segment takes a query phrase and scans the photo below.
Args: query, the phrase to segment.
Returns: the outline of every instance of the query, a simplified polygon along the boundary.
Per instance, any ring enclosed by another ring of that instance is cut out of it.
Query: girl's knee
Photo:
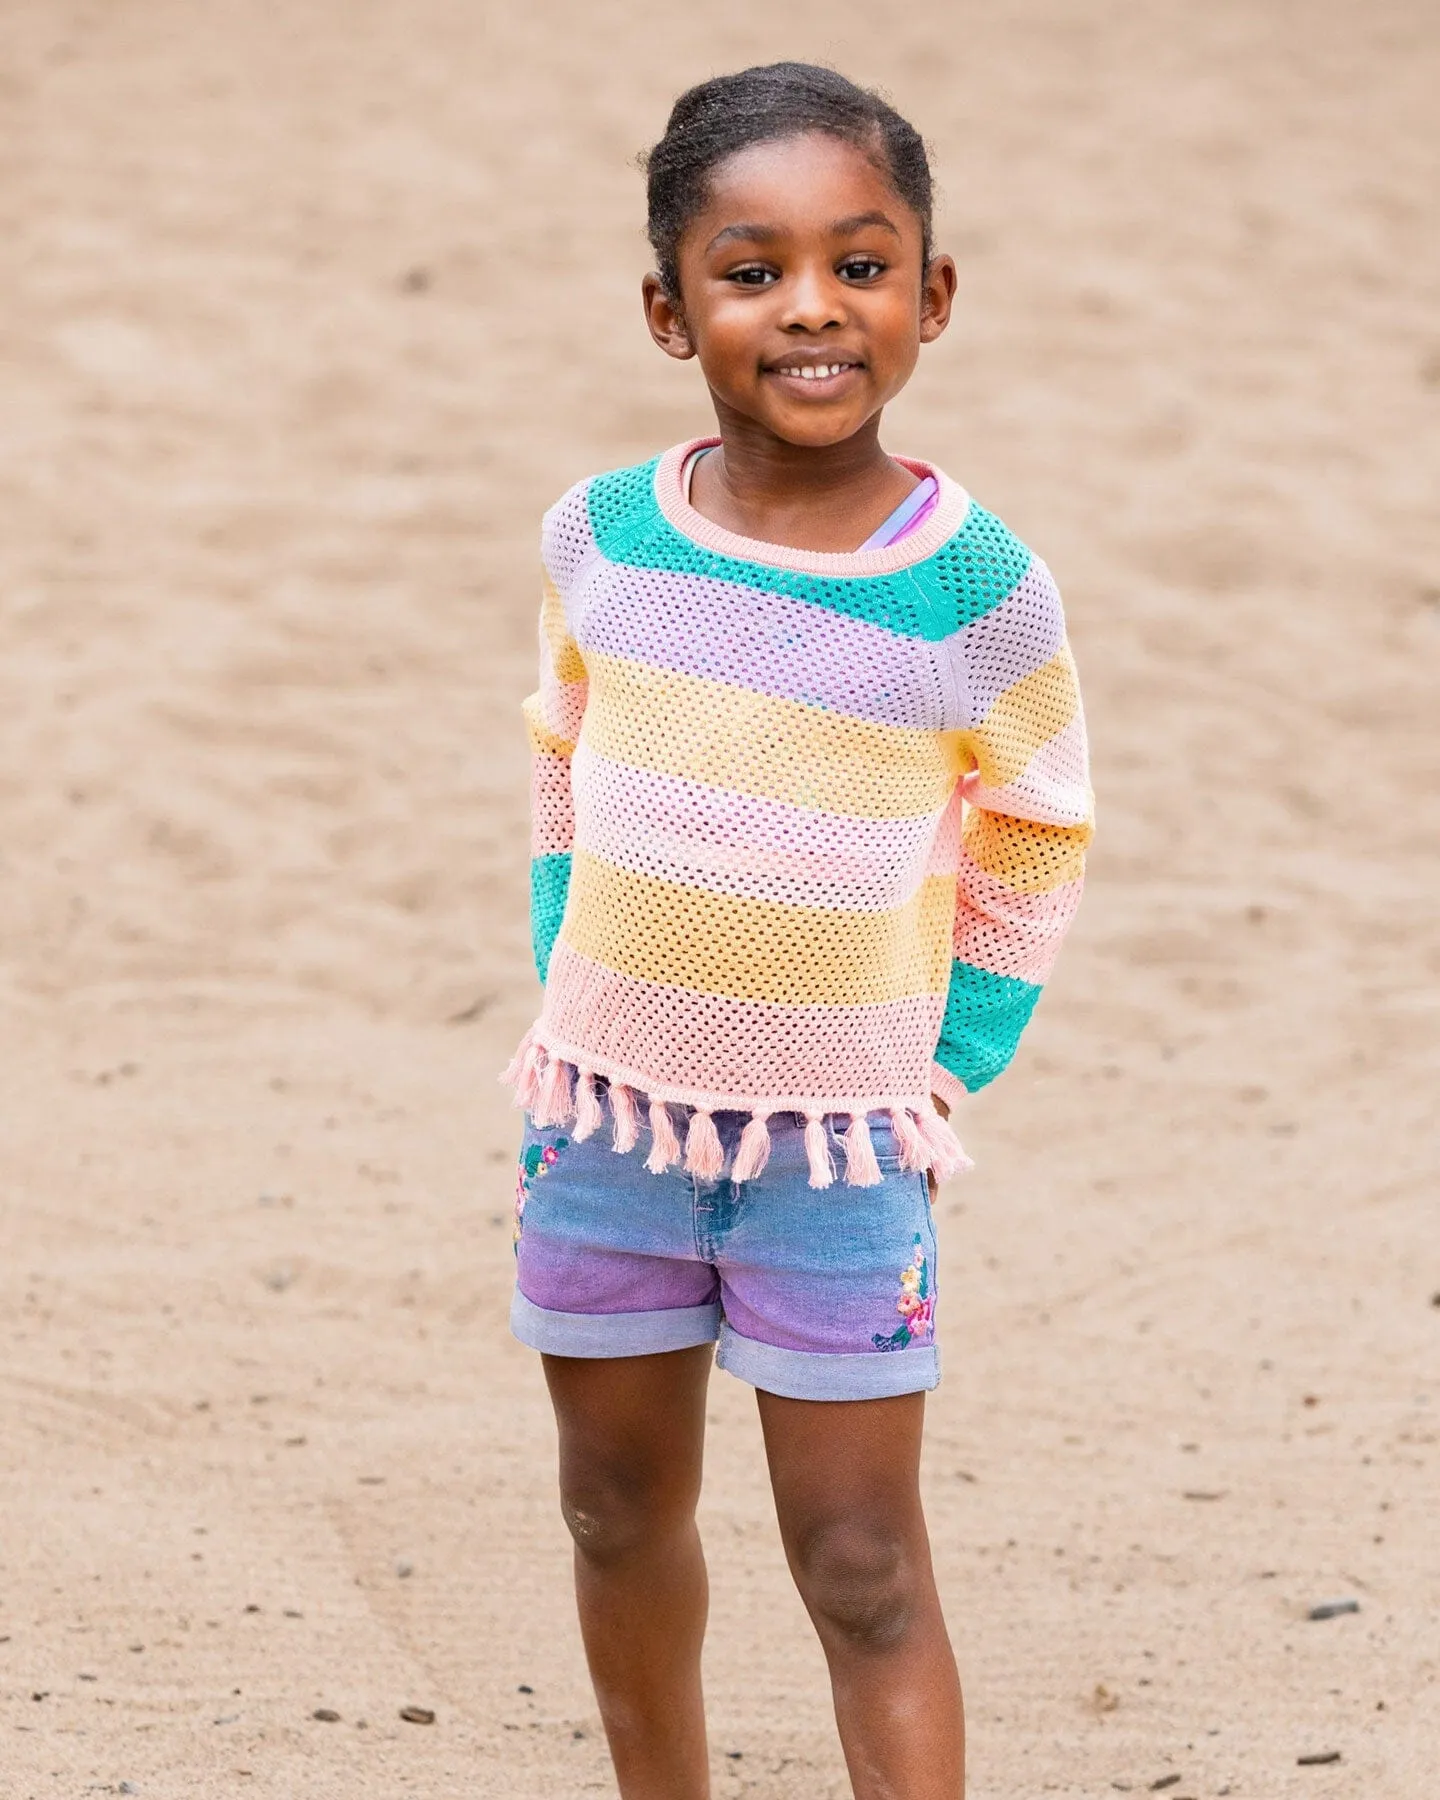
[[[694,1499],[673,1491],[667,1484],[648,1482],[620,1472],[573,1477],[561,1483],[561,1514],[579,1552],[590,1562],[602,1567],[622,1563],[635,1555],[654,1550],[657,1543],[694,1520]]]
[[[803,1598],[822,1636],[837,1638],[866,1651],[885,1651],[906,1635],[920,1600],[920,1575],[911,1546],[905,1536],[884,1523],[837,1521],[816,1528],[806,1535],[794,1552],[795,1575]]]

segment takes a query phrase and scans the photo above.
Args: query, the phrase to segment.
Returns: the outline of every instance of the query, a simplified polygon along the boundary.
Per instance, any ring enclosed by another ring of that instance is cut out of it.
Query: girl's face
[[[667,298],[654,275],[645,280],[646,319],[657,344],[677,359],[697,356],[721,417],[739,415],[793,446],[819,447],[844,442],[872,418],[910,379],[921,344],[937,338],[948,323],[955,285],[954,263],[941,255],[924,268],[922,225],[877,165],[859,149],[824,133],[808,134],[756,145],[734,155],[711,172],[708,203],[686,230],[679,246],[680,305]]]

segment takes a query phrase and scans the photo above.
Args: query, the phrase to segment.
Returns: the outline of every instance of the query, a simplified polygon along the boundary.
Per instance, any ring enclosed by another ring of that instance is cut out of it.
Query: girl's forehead
[[[812,131],[748,145],[732,153],[708,172],[705,200],[691,227],[704,229],[706,239],[715,231],[737,223],[769,224],[852,220],[868,213],[882,213],[899,231],[920,234],[920,221],[898,192],[884,164],[858,145],[822,132]]]

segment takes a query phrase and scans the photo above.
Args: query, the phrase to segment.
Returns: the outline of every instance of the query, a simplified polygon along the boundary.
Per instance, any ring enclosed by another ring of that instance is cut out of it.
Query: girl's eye
[[[728,279],[736,284],[751,287],[760,287],[769,285],[777,278],[774,271],[762,266],[750,266],[731,271]]]
[[[862,282],[872,280],[884,271],[885,265],[878,259],[866,256],[849,258],[840,265],[840,272],[843,278],[851,282]]]

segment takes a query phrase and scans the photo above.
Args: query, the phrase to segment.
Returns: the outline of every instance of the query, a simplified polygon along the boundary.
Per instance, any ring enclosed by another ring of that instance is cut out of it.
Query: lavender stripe
[[[1046,567],[1035,559],[1020,582],[1001,605],[946,641],[946,647],[963,665],[970,699],[965,726],[976,726],[1004,692],[1051,661],[1065,640],[1065,628],[1059,595]]]
[[[712,578],[686,575],[681,586],[672,575],[620,566],[599,559],[579,587],[571,627],[583,652],[597,651],[811,705],[873,722],[923,729],[946,729],[949,646],[902,636],[802,600]]]

